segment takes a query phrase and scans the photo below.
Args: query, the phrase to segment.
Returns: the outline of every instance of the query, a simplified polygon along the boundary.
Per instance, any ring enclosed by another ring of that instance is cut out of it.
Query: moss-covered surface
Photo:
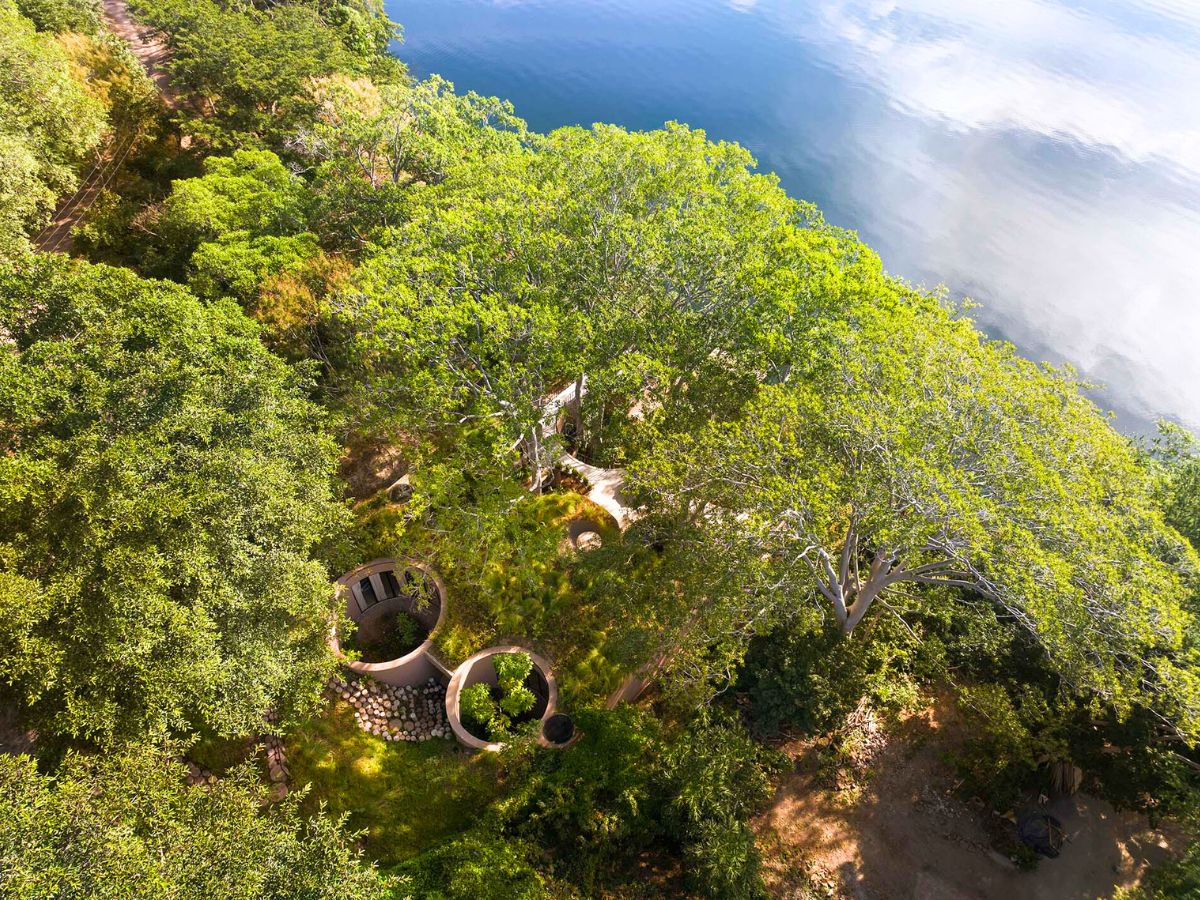
[[[347,814],[350,830],[365,831],[363,842],[367,855],[386,867],[405,860],[470,827],[478,813],[498,795],[497,760],[492,754],[469,753],[447,739],[418,743],[388,742],[360,730],[346,704],[338,703],[284,737],[294,787],[312,786],[304,801],[306,811],[315,812],[323,802],[331,815]]]
[[[568,523],[581,519],[594,523],[603,543],[620,540],[620,532],[607,512],[573,489],[528,496],[513,504],[504,525],[504,539],[486,548],[470,546],[405,517],[404,506],[388,502],[386,491],[357,505],[354,545],[346,562],[347,567],[369,559],[388,556],[409,556],[427,561],[436,568],[446,584],[449,597],[444,621],[434,638],[435,652],[451,670],[475,652],[498,643],[517,642],[551,659],[564,701],[579,704],[596,702],[617,686],[623,674],[605,660],[601,650],[608,625],[597,607],[589,602],[589,586],[575,562],[578,558],[568,539]]]

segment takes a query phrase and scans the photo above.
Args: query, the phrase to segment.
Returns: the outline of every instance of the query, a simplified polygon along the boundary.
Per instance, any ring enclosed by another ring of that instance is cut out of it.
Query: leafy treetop
[[[286,716],[315,702],[331,663],[324,639],[335,604],[326,573],[310,554],[343,522],[344,510],[334,499],[331,478],[336,449],[322,431],[323,414],[304,397],[309,380],[265,350],[252,323],[227,301],[205,306],[178,286],[139,279],[124,271],[43,256],[0,276],[0,498],[6,513],[0,523],[0,644],[5,662],[0,677],[16,690],[44,732],[103,742],[139,737],[149,731],[203,724],[226,736],[256,733],[273,706]]]

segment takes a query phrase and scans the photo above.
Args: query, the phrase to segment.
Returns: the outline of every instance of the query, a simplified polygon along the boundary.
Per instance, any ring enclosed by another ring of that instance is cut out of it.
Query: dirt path
[[[801,897],[815,875],[823,896],[865,900],[1094,900],[1111,896],[1115,888],[1136,883],[1148,866],[1165,860],[1184,843],[1180,833],[1151,829],[1144,816],[1117,811],[1103,799],[1081,794],[1053,801],[1047,809],[1064,824],[1069,839],[1058,859],[1043,859],[1034,872],[1023,872],[990,848],[981,810],[956,798],[953,777],[940,758],[946,746],[930,717],[915,725],[903,739],[894,739],[874,766],[877,773],[854,803],[825,786],[815,771],[813,750],[799,753],[796,772],[781,786],[773,806],[755,824],[764,853],[768,881],[773,897]]]
[[[70,253],[72,248],[71,231],[98,196],[115,177],[137,140],[137,133],[114,133],[101,151],[97,162],[74,193],[61,201],[48,226],[35,239],[34,244],[39,251]],[[167,57],[167,48],[146,29],[141,28],[134,21],[124,0],[104,0],[103,13],[106,28],[125,42],[155,85],[166,106],[173,109],[177,99],[170,86],[164,63]]]
[[[106,25],[111,32],[122,39],[142,65],[148,75],[155,84],[166,105],[170,108],[175,106],[177,98],[170,84],[164,65],[169,55],[166,47],[154,34],[152,29],[144,28],[136,24],[124,0],[104,0],[103,9]]]

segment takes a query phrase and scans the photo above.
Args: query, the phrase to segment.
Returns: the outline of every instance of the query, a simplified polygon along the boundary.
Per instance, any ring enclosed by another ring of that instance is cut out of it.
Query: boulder
[[[388,489],[388,496],[391,501],[395,503],[404,503],[409,501],[413,495],[413,490],[410,477],[407,473],[392,484]]]

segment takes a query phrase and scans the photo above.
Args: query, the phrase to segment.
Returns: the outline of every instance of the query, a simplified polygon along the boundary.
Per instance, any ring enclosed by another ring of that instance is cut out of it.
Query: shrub
[[[480,726],[486,733],[491,734],[496,711],[496,706],[492,698],[490,685],[481,682],[463,689],[460,694],[460,707],[463,718]]]
[[[472,900],[483,897],[499,900],[530,900],[546,896],[545,881],[529,861],[530,851],[522,842],[506,838],[485,826],[481,826],[418,857],[394,870],[406,879],[405,886],[411,896],[439,900]]]
[[[739,688],[747,691],[752,701],[751,724],[757,735],[774,736],[785,728],[795,728],[806,734],[821,733],[837,726],[854,709],[865,694],[883,705],[904,705],[912,701],[913,687],[907,670],[911,667],[908,635],[897,635],[877,626],[849,640],[818,617],[807,619],[753,641],[738,681]]]
[[[507,831],[551,852],[553,873],[571,880],[590,897],[611,879],[633,871],[634,860],[650,846],[683,852],[691,888],[703,896],[738,898],[760,896],[759,855],[746,821],[772,795],[773,777],[782,765],[782,757],[762,748],[733,719],[703,718],[671,737],[663,736],[661,724],[641,710],[626,706],[611,711],[585,710],[577,715],[582,738],[571,752],[539,754],[531,759],[529,775],[514,793],[495,807]]]
[[[662,755],[660,779],[662,793],[667,799],[663,818],[666,828],[682,845],[693,887],[709,896],[736,898],[761,896],[762,892],[759,871],[760,858],[753,836],[744,823],[773,795],[773,777],[782,771],[786,760],[781,755],[763,748],[731,717],[700,718],[672,742]]]
[[[498,654],[492,658],[499,685],[502,691],[509,693],[522,686],[532,670],[532,660],[528,654],[519,652]]]
[[[101,21],[100,8],[101,4],[95,0],[19,0],[17,7],[22,14],[34,22],[39,31],[95,33],[100,27]]]
[[[93,756],[72,752],[53,776],[40,774],[30,756],[0,754],[0,897],[172,897],[184,900],[213,897],[294,898],[298,897],[379,900],[392,895],[393,879],[383,878],[363,859],[354,835],[342,829],[342,821],[319,813],[310,817],[301,813],[302,796],[298,791],[277,804],[267,805],[267,790],[250,763],[242,764],[211,785],[187,787],[178,747],[132,744],[118,752]]]
[[[492,657],[498,683],[495,687],[483,682],[464,688],[460,694],[460,708],[464,717],[480,726],[492,740],[499,740],[509,734],[513,722],[532,709],[536,702],[536,696],[523,684],[532,670],[532,661],[527,653],[498,653]]]
[[[527,688],[522,685],[518,685],[499,701],[499,706],[504,713],[511,718],[516,718],[532,709],[536,701],[534,694]]]

